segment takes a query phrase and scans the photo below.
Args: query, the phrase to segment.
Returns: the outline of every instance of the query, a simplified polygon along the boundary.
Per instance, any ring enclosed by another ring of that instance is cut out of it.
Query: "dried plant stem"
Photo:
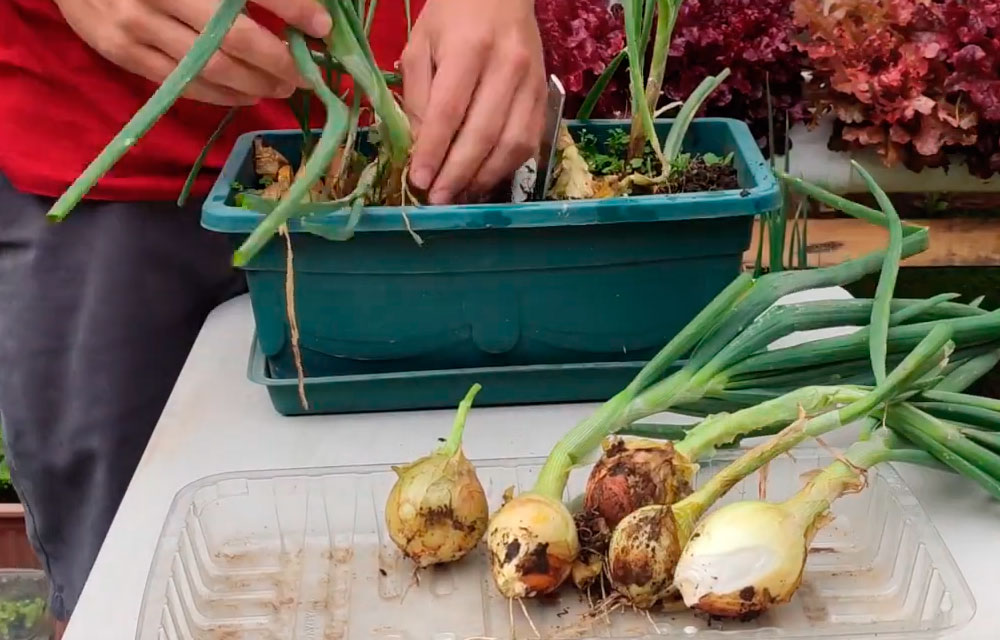
[[[286,272],[285,281],[286,311],[290,329],[290,336],[298,382],[298,395],[303,409],[309,411],[309,405],[305,390],[304,380],[305,376],[300,347],[300,337],[295,305],[294,274],[294,257],[291,239],[287,224],[283,224],[279,229],[279,233],[284,237],[286,248]]]
[[[401,178],[401,205],[400,209],[403,220],[407,230],[418,246],[423,246],[423,240],[420,235],[416,233],[412,227],[409,217],[406,212],[407,202],[407,197],[416,204],[418,202],[409,191],[408,186],[408,172],[409,164],[403,168]]]

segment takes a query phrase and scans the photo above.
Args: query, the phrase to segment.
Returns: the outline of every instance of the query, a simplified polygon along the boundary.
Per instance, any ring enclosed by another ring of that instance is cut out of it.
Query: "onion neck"
[[[460,404],[454,420],[452,429],[447,440],[439,449],[439,453],[449,456],[453,456],[458,453],[461,448],[463,435],[469,411],[477,394],[482,388],[480,384],[476,383],[470,389],[463,400]]]
[[[890,461],[907,459],[913,451],[907,450],[894,450],[877,441],[859,441],[850,447],[841,459],[832,463],[815,476],[798,492],[784,504],[806,529],[813,527],[819,518],[828,512],[831,505],[834,501],[847,493],[860,490],[863,486],[865,472],[877,464]]]

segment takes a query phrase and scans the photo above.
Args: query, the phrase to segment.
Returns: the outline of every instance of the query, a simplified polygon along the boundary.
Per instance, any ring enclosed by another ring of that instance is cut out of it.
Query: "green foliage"
[[[11,474],[6,454],[2,432],[0,428],[0,489],[12,488]]]
[[[724,165],[728,165],[732,164],[734,157],[733,151],[725,156],[719,156],[710,152],[703,155],[702,159],[707,166]]]
[[[578,136],[577,146],[593,174],[602,176],[623,174],[637,172],[653,176],[660,166],[658,157],[648,140],[645,144],[643,156],[627,160],[630,141],[629,131],[624,128],[616,128],[611,130],[606,140],[602,144],[595,135],[585,131],[581,132]]]
[[[13,638],[22,637],[25,633],[35,628],[46,614],[47,608],[46,602],[40,598],[0,601],[0,638]]]

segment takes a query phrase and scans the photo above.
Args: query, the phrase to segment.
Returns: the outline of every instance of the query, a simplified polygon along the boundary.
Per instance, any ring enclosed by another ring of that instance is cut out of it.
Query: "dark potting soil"
[[[17,504],[21,502],[16,492],[13,487],[9,486],[0,486],[0,504]]]
[[[735,167],[730,163],[719,163],[707,164],[703,158],[695,156],[685,171],[681,173],[670,182],[670,190],[674,193],[688,193],[708,191],[731,190],[739,188],[738,176]]]

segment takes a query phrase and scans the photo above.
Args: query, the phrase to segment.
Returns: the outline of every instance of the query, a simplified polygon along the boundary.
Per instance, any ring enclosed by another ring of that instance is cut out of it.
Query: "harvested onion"
[[[677,451],[672,443],[638,439],[630,440],[616,438],[604,442],[605,453],[592,470],[586,487],[584,509],[598,514],[612,530],[622,519],[639,508],[653,504],[671,504],[690,494],[692,478],[698,467]]]
[[[777,456],[809,438],[818,436],[865,416],[898,393],[907,391],[909,386],[930,372],[934,372],[945,364],[954,346],[951,342],[951,328],[938,324],[883,382],[846,406],[807,420],[805,415],[773,438],[748,451],[718,473],[691,495],[671,506],[653,505],[642,508],[626,517],[613,532],[608,556],[610,578],[614,588],[629,599],[636,607],[647,608],[668,596],[674,587],[674,572],[682,551],[692,538],[694,527],[705,511],[738,482]]]
[[[573,580],[578,588],[585,589],[601,574],[611,532],[627,515],[644,506],[656,504],[672,504],[691,493],[691,481],[698,467],[670,443],[641,439],[612,438],[603,442],[604,454],[592,469],[586,487],[583,510],[576,517],[581,546],[581,553],[573,568]]]
[[[847,451],[844,461],[836,461],[814,477],[791,499],[779,504],[756,501],[746,501],[729,504],[705,517],[696,528],[681,555],[676,568],[675,583],[686,605],[718,617],[748,619],[758,616],[772,607],[789,601],[801,583],[809,546],[816,532],[830,520],[829,507],[840,496],[863,488],[865,470],[881,462],[894,459],[899,453],[873,441],[858,442]]]
[[[527,492],[509,500],[490,520],[487,539],[493,577],[499,591],[507,598],[533,597],[553,592],[568,578],[579,552],[579,542],[573,517],[561,501],[538,492]]]
[[[446,442],[433,453],[403,467],[393,467],[398,477],[388,497],[385,512],[390,537],[403,553],[421,568],[459,560],[476,547],[487,527],[489,514],[485,493],[473,466],[464,455],[461,444],[466,418],[475,396],[481,388],[477,383],[471,388],[459,407],[452,431]]]

